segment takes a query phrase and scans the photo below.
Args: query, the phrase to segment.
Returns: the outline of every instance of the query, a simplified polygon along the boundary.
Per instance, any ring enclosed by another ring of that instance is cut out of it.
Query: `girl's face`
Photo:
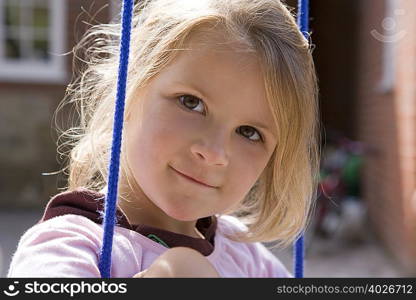
[[[139,93],[130,115],[127,119],[125,138],[129,168],[142,192],[133,201],[147,213],[147,218],[159,219],[161,224],[166,224],[166,218],[172,224],[178,221],[195,221],[200,218],[223,212],[243,200],[266,166],[275,148],[277,141],[273,131],[273,120],[267,104],[261,71],[254,55],[229,49],[214,51],[215,46],[197,46],[190,40],[191,50],[183,52]],[[143,113],[140,121],[138,104],[141,100],[143,104]]]

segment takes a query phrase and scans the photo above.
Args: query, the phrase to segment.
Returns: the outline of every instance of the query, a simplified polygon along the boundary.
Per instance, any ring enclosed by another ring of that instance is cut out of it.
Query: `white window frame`
[[[49,50],[50,58],[47,62],[43,61],[15,60],[10,60],[5,57],[5,46],[3,25],[5,24],[4,19],[4,0],[0,0],[0,81],[19,82],[36,82],[59,83],[66,82],[68,76],[65,63],[66,61],[64,54],[66,41],[66,0],[48,0],[50,9],[50,23],[48,29],[48,41],[50,46]]]

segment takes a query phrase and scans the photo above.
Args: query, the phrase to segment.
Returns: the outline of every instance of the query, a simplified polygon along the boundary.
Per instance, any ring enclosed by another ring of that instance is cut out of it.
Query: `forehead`
[[[250,74],[256,74],[259,79],[262,79],[260,65],[255,51],[247,44],[239,41],[222,31],[203,28],[191,34],[187,40],[183,49],[177,58],[177,63],[198,64],[205,65],[209,64],[209,69],[213,69],[217,65],[222,72],[231,71],[242,71],[245,69],[251,71]],[[223,63],[224,61],[228,62],[225,66]]]

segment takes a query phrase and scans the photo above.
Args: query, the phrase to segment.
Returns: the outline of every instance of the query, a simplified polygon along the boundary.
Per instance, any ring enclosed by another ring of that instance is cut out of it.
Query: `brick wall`
[[[404,267],[414,274],[416,268],[415,233],[415,204],[411,205],[415,184],[414,128],[415,122],[414,109],[415,95],[413,86],[416,79],[414,75],[415,57],[415,40],[409,34],[395,43],[397,54],[389,54],[392,44],[374,37],[374,30],[386,36],[392,36],[403,30],[413,32],[416,6],[414,1],[399,1],[398,8],[403,8],[407,15],[399,18],[398,27],[394,28],[386,27],[385,11],[387,2],[376,0],[360,1],[361,5],[360,43],[361,53],[359,67],[358,110],[357,110],[359,138],[369,146],[369,152],[366,158],[363,173],[363,186],[364,198],[368,203],[371,222],[374,226],[378,235],[390,251]],[[397,69],[396,78],[392,83],[390,88],[382,88],[383,78],[388,79],[392,72],[386,72],[385,68],[391,63]],[[388,58],[382,58],[387,54]]]
[[[398,35],[397,50],[397,82],[395,102],[397,109],[397,115],[399,131],[399,147],[400,169],[402,181],[400,186],[403,195],[402,204],[402,209],[404,217],[403,224],[404,245],[408,245],[404,251],[403,260],[405,264],[409,264],[413,269],[413,274],[416,274],[416,196],[415,190],[416,178],[416,92],[415,86],[416,80],[416,39],[414,33],[416,26],[416,1],[402,1],[399,1],[398,9],[403,9],[403,15],[400,17],[398,25],[398,33],[403,32],[403,37]]]

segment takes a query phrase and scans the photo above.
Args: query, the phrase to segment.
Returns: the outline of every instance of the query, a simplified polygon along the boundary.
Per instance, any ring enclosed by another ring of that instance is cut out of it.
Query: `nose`
[[[211,133],[201,137],[199,140],[193,143],[190,150],[198,159],[203,160],[207,164],[212,165],[227,166],[229,161],[227,147],[227,139],[224,133],[219,132],[219,130],[213,130]]]

